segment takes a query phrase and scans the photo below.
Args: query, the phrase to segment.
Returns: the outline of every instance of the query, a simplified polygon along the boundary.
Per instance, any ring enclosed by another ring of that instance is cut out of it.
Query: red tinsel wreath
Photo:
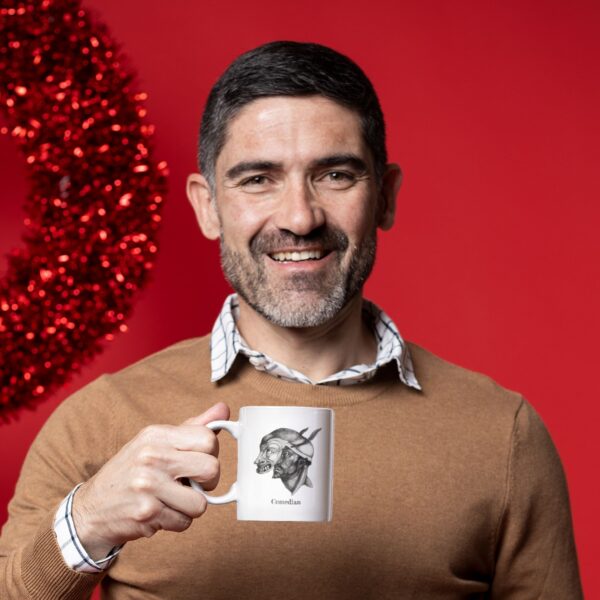
[[[1,133],[10,134],[25,157],[29,187],[26,208],[24,247],[10,252],[7,273],[0,282],[0,420],[6,421],[24,407],[34,407],[102,349],[102,340],[111,340],[115,331],[126,331],[125,319],[130,314],[136,291],[146,283],[157,252],[156,237],[166,185],[166,164],[153,162],[149,140],[153,132],[152,126],[144,123],[146,95],[132,90],[133,74],[123,66],[123,59],[104,25],[93,21],[78,0],[32,0],[25,2],[4,2],[0,12],[0,107],[7,122]]]

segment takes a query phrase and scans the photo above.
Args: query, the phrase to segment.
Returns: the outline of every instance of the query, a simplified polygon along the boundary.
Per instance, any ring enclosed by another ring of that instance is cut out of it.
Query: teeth
[[[278,252],[271,254],[271,258],[278,261],[290,261],[295,262],[307,260],[317,260],[323,257],[323,251],[312,250],[311,251],[291,252]]]

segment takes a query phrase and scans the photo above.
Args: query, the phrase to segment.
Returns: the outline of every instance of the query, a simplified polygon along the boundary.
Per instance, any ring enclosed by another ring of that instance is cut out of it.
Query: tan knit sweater
[[[213,506],[184,533],[163,532],[127,544],[102,581],[105,599],[248,599],[412,598],[419,599],[499,598],[576,600],[582,598],[565,479],[557,453],[540,418],[518,394],[505,390],[486,377],[449,364],[414,344],[409,344],[422,393],[400,383],[394,365],[383,369],[373,381],[356,386],[328,387],[285,382],[255,370],[241,357],[223,383],[211,384],[208,337],[180,342],[114,375],[103,376],[64,402],[49,420],[29,451],[0,541],[0,599],[86,598],[103,576],[76,573],[65,566],[53,535],[52,518],[59,503],[75,484],[88,478],[142,427],[154,423],[180,423],[221,399],[229,404],[235,420],[240,406],[280,404],[333,407],[336,414],[333,521],[329,523],[236,522],[234,505]],[[222,480],[217,492],[228,488],[234,477],[235,444],[229,436],[221,435]]]

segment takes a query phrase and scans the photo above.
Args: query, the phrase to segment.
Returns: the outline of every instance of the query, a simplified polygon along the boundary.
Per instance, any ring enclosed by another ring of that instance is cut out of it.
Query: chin
[[[338,314],[345,304],[345,298],[335,294],[325,297],[320,293],[310,292],[288,292],[285,300],[277,303],[256,304],[252,307],[269,321],[281,327],[296,328],[317,327],[330,321]]]

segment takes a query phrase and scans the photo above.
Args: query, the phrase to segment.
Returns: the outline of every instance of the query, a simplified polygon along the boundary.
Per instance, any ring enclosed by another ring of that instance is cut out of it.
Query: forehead
[[[322,96],[298,97],[287,97],[277,96],[255,100],[245,106],[241,110],[228,124],[225,142],[217,161],[217,170],[240,160],[273,160],[278,162],[309,161],[320,155],[324,156],[351,152],[367,157],[359,116],[356,112]]]

